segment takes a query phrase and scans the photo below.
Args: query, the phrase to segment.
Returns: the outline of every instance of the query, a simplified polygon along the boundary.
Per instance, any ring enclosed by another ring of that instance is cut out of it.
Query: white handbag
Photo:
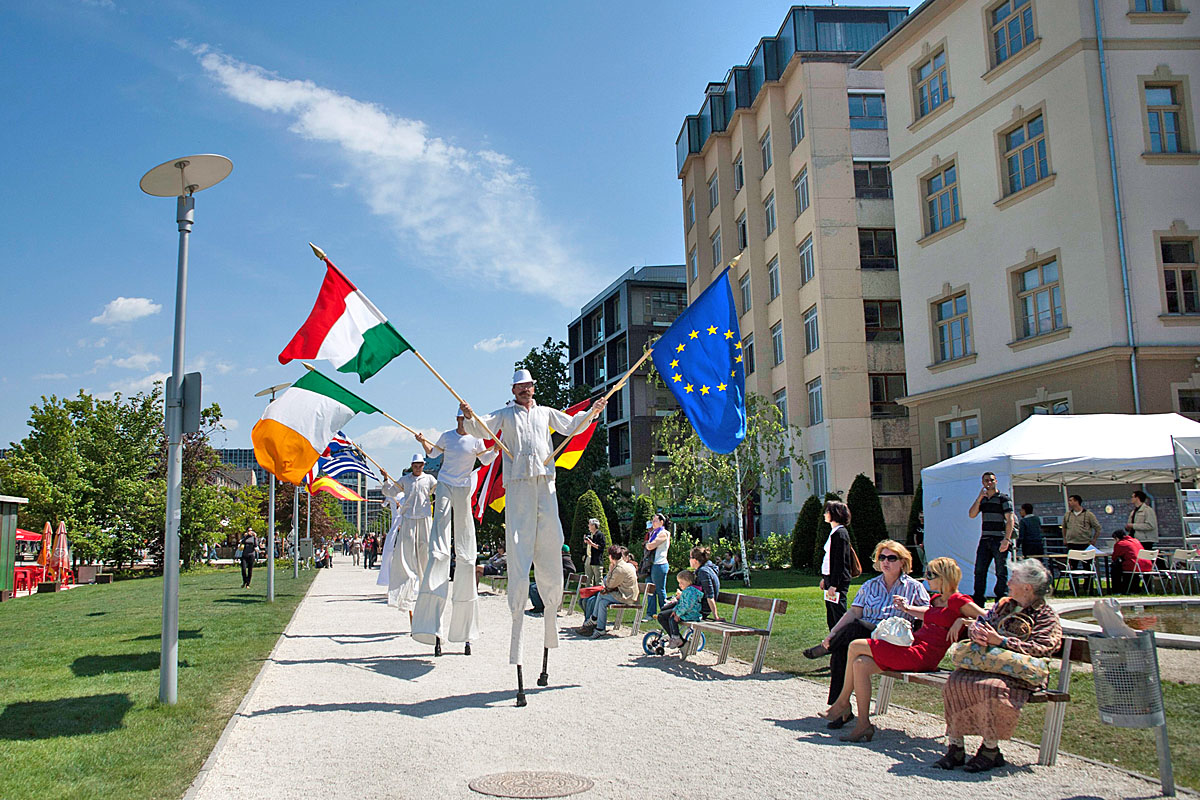
[[[873,630],[872,638],[904,647],[912,646],[914,639],[911,622],[907,618],[899,616],[892,616],[881,621]]]

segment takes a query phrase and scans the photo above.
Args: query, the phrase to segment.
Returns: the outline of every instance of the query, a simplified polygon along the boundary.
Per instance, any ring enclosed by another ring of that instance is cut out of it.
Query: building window
[[[605,355],[602,351],[590,356],[588,367],[589,382],[594,386],[601,384],[606,380],[605,363]]]
[[[766,237],[773,233],[777,226],[776,221],[774,192],[768,195],[764,203],[764,214],[766,229]]]
[[[628,426],[622,426],[616,430],[616,438],[615,457],[611,460],[612,466],[622,466],[630,463],[630,434]]]
[[[895,241],[895,231],[891,229],[859,229],[860,269],[885,269],[892,270],[897,269],[897,265]]]
[[[810,235],[799,245],[799,262],[801,281],[802,285],[807,283],[815,277],[815,269],[813,251],[813,243],[812,236]]]
[[[719,228],[710,239],[711,251],[714,269],[718,267],[723,263],[722,260],[721,234]]]
[[[887,199],[893,197],[890,170],[886,162],[870,162],[860,161],[853,164],[856,199]]]
[[[823,423],[823,404],[822,381],[820,377],[806,384],[808,400],[809,426]]]
[[[740,151],[733,162],[733,170],[734,190],[735,194],[743,188],[744,184],[744,171],[743,158]]]
[[[710,212],[718,207],[719,201],[719,187],[718,176],[714,173],[713,177],[709,180],[708,185],[709,204]]]
[[[900,302],[893,300],[864,300],[865,338],[867,342],[899,342],[903,341],[901,322]]]
[[[941,50],[927,61],[917,67],[914,76],[916,91],[918,118],[925,116],[949,99],[948,75],[945,50]]]
[[[1163,276],[1166,293],[1166,311],[1171,314],[1200,314],[1200,269],[1197,264],[1195,240],[1163,240],[1160,245],[1164,272]]]
[[[754,334],[749,334],[743,341],[741,351],[741,358],[742,358],[746,375],[753,374],[755,369]]]
[[[750,281],[750,274],[748,273],[740,278],[739,283],[742,305],[742,314],[748,313],[752,306],[752,299]]]
[[[738,218],[736,222],[737,240],[739,252],[745,250],[748,245],[748,229],[746,215],[744,211]]]
[[[980,443],[979,426],[979,417],[974,415],[940,422],[940,431],[944,458],[949,458],[976,447]]]
[[[792,481],[790,467],[790,459],[786,457],[779,459],[778,471],[779,470],[779,492],[778,501],[784,503],[792,503]]]
[[[773,163],[773,159],[771,149],[771,135],[769,130],[764,137],[760,140],[760,149],[763,174],[765,174],[771,167]]]
[[[952,297],[934,303],[937,347],[937,361],[942,362],[964,357],[972,352],[970,321],[968,311],[967,294],[963,292]]]
[[[875,484],[877,493],[881,495],[901,495],[913,493],[913,477],[911,449],[907,448],[893,448],[874,450]]]
[[[811,455],[812,482],[813,494],[817,496],[823,502],[826,494],[828,493],[828,479],[826,455],[824,451],[816,452]]]
[[[990,10],[991,41],[993,50],[993,63],[999,65],[1032,43],[1035,37],[1033,21],[1032,0],[1007,0]]]
[[[1178,409],[1180,414],[1188,417],[1193,420],[1200,421],[1200,389],[1181,388],[1177,390]]]
[[[955,164],[951,164],[925,180],[925,194],[927,210],[927,234],[932,234],[945,228],[960,220],[959,198]]]
[[[769,285],[769,299],[773,300],[779,296],[781,292],[781,284],[778,257],[774,257],[769,263],[767,268]]]
[[[875,418],[885,418],[904,417],[908,416],[908,409],[898,403],[898,399],[906,395],[906,376],[902,373],[871,373],[868,375],[870,388],[871,416]]]
[[[864,94],[858,93],[852,93],[848,95],[850,129],[886,129],[885,99],[883,94],[879,93]]]
[[[794,193],[797,212],[797,217],[801,214],[808,208],[810,203],[809,192],[807,168],[805,166],[794,180]]]
[[[1062,399],[1044,401],[1022,406],[1021,411],[1022,419],[1026,419],[1031,416],[1038,415],[1065,415],[1071,413],[1069,400],[1064,398]]]
[[[665,323],[669,324],[675,320],[687,305],[686,293],[679,291],[653,291],[644,295],[643,304],[644,318],[647,324]]]
[[[1017,308],[1020,321],[1020,339],[1045,334],[1063,327],[1063,308],[1057,260],[1053,260],[1016,273]]]
[[[787,429],[788,423],[787,393],[785,388],[774,393],[773,398],[773,403],[780,413],[780,424]]]
[[[784,362],[784,339],[781,320],[771,327],[771,331],[773,355],[774,365],[778,365]]]
[[[799,143],[804,137],[803,103],[802,98],[792,111],[789,117],[790,148],[794,150]]]
[[[806,354],[810,354],[816,351],[819,347],[818,318],[815,305],[804,313],[803,321],[805,334],[805,342]]]
[[[1134,0],[1134,11],[1140,13],[1166,13],[1174,10],[1166,0]]]
[[[1010,194],[1020,191],[1047,177],[1049,173],[1047,161],[1046,144],[1043,116],[1040,114],[1003,136],[1004,151],[1003,157],[1006,165],[1007,181],[1006,192]]]
[[[690,271],[691,281],[695,281],[698,277],[698,258],[696,249],[692,248],[689,253],[688,257],[689,271]]]
[[[691,229],[695,223],[695,205],[694,192],[688,195],[686,207],[686,219],[687,231]]]
[[[1150,139],[1150,152],[1155,153],[1177,153],[1185,151],[1180,121],[1182,114],[1179,85],[1146,85],[1145,90],[1145,101]]]

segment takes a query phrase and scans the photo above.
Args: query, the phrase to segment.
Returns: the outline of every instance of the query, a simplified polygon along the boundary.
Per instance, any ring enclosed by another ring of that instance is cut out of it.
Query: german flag
[[[472,513],[477,521],[482,521],[486,508],[490,506],[497,512],[502,512],[505,506],[505,491],[502,473],[502,458],[497,458],[489,465],[481,467],[473,473],[472,506]],[[491,439],[485,442],[490,445]]]
[[[597,417],[588,427],[571,437],[570,441],[555,462],[556,467],[570,470],[577,464],[586,448],[590,442],[599,421]],[[564,410],[568,414],[573,415],[587,409],[591,403],[591,399],[586,399]]]

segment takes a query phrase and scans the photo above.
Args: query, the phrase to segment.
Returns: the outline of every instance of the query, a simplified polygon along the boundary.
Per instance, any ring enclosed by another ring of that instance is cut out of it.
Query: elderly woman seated
[[[851,712],[850,694],[855,693],[859,713],[857,725],[851,734],[841,738],[846,741],[870,741],[876,730],[869,717],[872,675],[886,670],[911,672],[935,670],[951,644],[958,639],[960,631],[970,621],[983,613],[970,596],[957,592],[962,570],[952,558],[940,557],[926,565],[925,574],[931,593],[930,605],[913,605],[900,595],[894,597],[894,606],[904,613],[923,620],[923,624],[915,634],[913,644],[904,646],[874,638],[853,640],[848,649],[843,688],[828,710],[820,716],[830,720],[840,719]]]
[[[1021,710],[1036,688],[1015,677],[960,668],[952,672],[943,690],[949,750],[935,765],[949,770],[964,764],[967,772],[982,772],[1005,764],[998,746],[999,741],[1011,739]],[[1039,561],[1027,559],[1017,563],[1010,573],[1007,595],[969,627],[970,641],[981,646],[994,646],[1036,658],[1050,657],[1060,650],[1062,633],[1058,616],[1045,601],[1051,587],[1051,574]],[[964,737],[968,735],[982,736],[982,744],[975,756],[966,762]]]

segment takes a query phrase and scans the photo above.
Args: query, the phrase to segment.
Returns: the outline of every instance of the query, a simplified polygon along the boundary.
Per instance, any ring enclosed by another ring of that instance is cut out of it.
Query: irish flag
[[[269,405],[252,432],[252,440],[258,464],[281,480],[299,485],[338,431],[357,413],[374,413],[379,410],[316,371],[309,371]]]
[[[362,382],[375,374],[395,357],[412,348],[378,309],[328,258],[324,258],[327,270],[322,286],[310,315],[278,357],[280,363],[285,364],[294,359],[326,359],[333,363],[337,371],[357,374]]]

